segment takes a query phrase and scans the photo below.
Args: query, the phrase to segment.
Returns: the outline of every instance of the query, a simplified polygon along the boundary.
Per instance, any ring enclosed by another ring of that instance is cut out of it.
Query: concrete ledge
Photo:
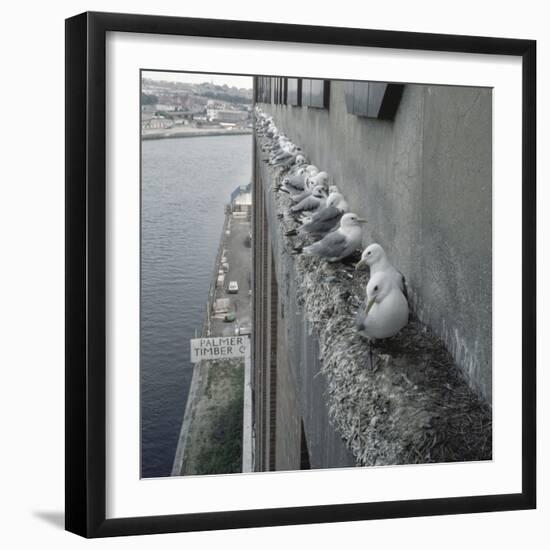
[[[318,376],[325,377],[327,391],[326,400],[330,421],[353,455],[358,465],[379,465],[484,460],[492,459],[492,412],[489,406],[472,391],[442,342],[412,314],[410,323],[399,335],[372,347],[354,329],[354,318],[358,305],[363,299],[368,275],[355,273],[353,264],[331,264],[312,257],[289,255],[296,241],[283,234],[295,224],[289,219],[278,220],[277,215],[286,211],[291,204],[287,194],[273,192],[273,186],[280,173],[259,161],[257,172],[265,197],[268,221],[281,294],[287,294],[286,303],[294,302],[313,330],[303,337],[314,341],[319,350]],[[307,347],[312,344],[294,341],[293,347]],[[289,356],[300,357],[300,351],[290,349]]]

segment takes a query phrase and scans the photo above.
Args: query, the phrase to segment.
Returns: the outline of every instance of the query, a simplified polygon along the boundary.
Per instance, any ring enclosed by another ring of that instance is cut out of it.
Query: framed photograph
[[[536,506],[536,351],[535,230],[536,42],[528,40],[87,12],[66,20],[66,529],[79,535],[95,537],[527,509]]]

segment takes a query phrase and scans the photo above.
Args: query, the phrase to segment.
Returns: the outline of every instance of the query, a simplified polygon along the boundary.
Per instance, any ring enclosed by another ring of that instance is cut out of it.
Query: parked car
[[[224,317],[224,322],[234,322],[236,319],[236,314],[233,312],[228,312]]]
[[[228,298],[219,298],[217,299],[216,299],[213,307],[215,316],[216,315],[221,315],[225,314],[229,312],[231,308],[231,300]]]
[[[242,325],[238,324],[235,328],[235,334],[236,336],[243,335],[251,335],[251,326],[246,324]]]
[[[238,293],[238,283],[235,281],[230,281],[229,283],[227,292],[230,293],[234,294]]]

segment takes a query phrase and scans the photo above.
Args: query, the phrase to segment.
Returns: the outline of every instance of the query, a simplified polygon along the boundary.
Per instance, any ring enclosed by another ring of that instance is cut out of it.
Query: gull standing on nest
[[[366,220],[359,218],[355,213],[346,213],[341,218],[340,225],[338,229],[328,234],[322,239],[306,247],[293,249],[295,254],[302,252],[307,255],[312,255],[327,259],[328,262],[337,262],[351,255],[361,246],[362,236],[361,224],[366,223]]]
[[[403,293],[396,285],[389,272],[379,272],[371,276],[367,288],[367,293],[365,305],[358,311],[355,322],[359,332],[371,340],[390,338],[398,333],[408,322],[409,312],[408,303]]]
[[[306,197],[296,205],[290,208],[290,213],[295,214],[306,211],[316,211],[325,207],[327,198],[326,192],[325,188],[320,185],[316,185],[313,189],[311,194]]]
[[[342,217],[349,209],[348,204],[340,193],[333,192],[328,197],[325,208],[319,209],[312,215],[303,220],[301,227],[286,232],[284,236],[307,235],[307,234],[324,236],[337,227]]]
[[[307,174],[304,183],[304,191],[296,195],[291,195],[291,200],[296,203],[300,202],[312,193],[313,189],[318,186],[322,187],[328,192],[328,182],[329,178],[327,172],[319,172],[313,176]]]
[[[373,275],[379,273],[385,273],[389,279],[394,284],[407,296],[406,284],[404,275],[394,267],[389,260],[383,247],[379,243],[374,243],[365,248],[362,254],[361,259],[357,264],[355,268],[357,270],[361,269],[365,265],[369,266],[371,279]]]

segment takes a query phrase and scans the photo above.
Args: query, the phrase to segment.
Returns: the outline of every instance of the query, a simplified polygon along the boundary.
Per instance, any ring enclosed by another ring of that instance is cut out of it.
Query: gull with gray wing
[[[339,228],[335,231],[329,233],[322,239],[302,249],[296,248],[293,253],[298,253],[302,252],[307,255],[314,255],[325,259],[330,262],[337,262],[353,254],[361,246],[362,235],[361,224],[366,223],[366,220],[359,218],[355,213],[347,213],[342,216]]]
[[[284,234],[287,236],[302,235],[306,234],[323,236],[337,227],[343,215],[348,212],[349,208],[347,203],[344,198],[340,193],[331,193],[327,199],[325,207],[316,211],[315,213],[304,220],[302,226],[297,229],[291,230]]]

